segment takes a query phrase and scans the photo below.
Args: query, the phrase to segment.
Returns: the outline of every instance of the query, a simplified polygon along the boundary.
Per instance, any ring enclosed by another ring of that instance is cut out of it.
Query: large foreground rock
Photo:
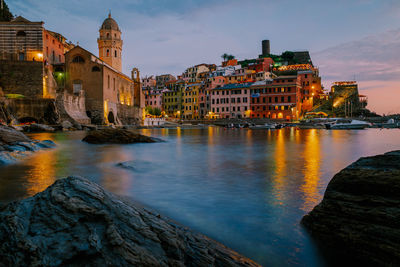
[[[151,143],[156,142],[161,140],[154,138],[146,136],[127,130],[123,129],[119,129],[107,128],[108,129],[97,130],[88,132],[87,136],[82,140],[88,143],[95,144],[108,144],[112,143],[117,144],[142,143]]]
[[[189,230],[123,199],[105,191],[98,185],[80,177],[70,177],[57,181],[44,191],[30,198],[9,204],[0,210],[0,248],[1,262],[6,266],[150,266],[257,266],[257,264],[220,244],[202,235],[194,233]]]
[[[322,202],[303,218],[302,222],[318,242],[327,255],[331,254],[331,261],[341,259],[346,261],[351,258],[359,264],[369,265],[400,266],[400,150],[380,155],[362,158],[335,175],[328,185]]]

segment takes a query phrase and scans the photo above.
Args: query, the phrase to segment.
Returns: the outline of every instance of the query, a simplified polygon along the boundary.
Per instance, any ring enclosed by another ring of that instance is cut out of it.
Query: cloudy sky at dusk
[[[315,65],[319,66],[325,87],[329,89],[331,81],[356,79],[359,83],[361,92],[369,97],[369,108],[380,113],[400,113],[400,0],[310,0],[306,1],[290,0],[212,0],[171,0],[121,0],[115,1],[85,0],[69,0],[68,4],[60,0],[6,0],[13,14],[21,15],[32,21],[44,21],[47,29],[59,32],[71,41],[80,45],[97,55],[97,43],[98,29],[110,10],[122,30],[124,43],[123,58],[123,67],[126,74],[133,66],[138,67],[143,75],[170,73],[176,74],[183,72],[185,68],[200,63],[220,63],[222,54],[226,52],[234,55],[240,59],[257,57],[260,52],[262,39],[271,39],[271,53],[280,53],[286,50],[309,50]]]

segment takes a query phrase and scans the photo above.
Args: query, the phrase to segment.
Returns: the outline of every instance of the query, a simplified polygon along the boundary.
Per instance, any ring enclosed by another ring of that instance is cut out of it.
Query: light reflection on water
[[[172,218],[221,242],[264,265],[273,266],[298,265],[307,266],[321,266],[318,255],[307,235],[299,225],[302,216],[320,202],[327,184],[332,176],[345,166],[362,156],[372,155],[400,148],[400,131],[371,129],[358,131],[297,130],[293,128],[266,131],[232,130],[211,127],[199,130],[179,129],[142,130],[142,133],[165,139],[166,143],[122,145],[89,145],[80,141],[86,133],[78,132],[31,135],[35,139],[53,139],[58,145],[56,149],[36,153],[19,164],[0,168],[0,201],[5,202],[32,195],[43,190],[56,179],[70,175],[81,175],[101,184],[107,189],[118,194],[130,196]],[[135,161],[139,171],[128,170],[114,166],[123,161]]]

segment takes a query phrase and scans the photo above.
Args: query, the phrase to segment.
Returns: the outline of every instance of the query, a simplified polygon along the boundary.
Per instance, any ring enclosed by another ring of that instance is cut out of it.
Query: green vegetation
[[[232,60],[235,59],[235,56],[230,54],[225,53],[220,57],[222,58],[224,62],[228,60]]]
[[[13,14],[10,12],[8,7],[4,0],[2,1],[0,5],[0,21],[11,21],[13,18]]]
[[[161,110],[158,108],[152,108],[151,106],[147,106],[145,109],[146,113],[147,114],[155,116],[160,116],[161,114]]]

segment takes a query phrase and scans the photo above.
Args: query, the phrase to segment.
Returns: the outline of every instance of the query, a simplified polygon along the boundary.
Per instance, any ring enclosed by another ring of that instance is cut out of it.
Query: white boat
[[[377,123],[373,125],[374,127],[379,128],[400,128],[400,122],[395,122],[395,120],[391,118],[392,119],[390,119],[385,123]]]
[[[271,123],[272,124],[266,123],[262,125],[256,125],[254,124],[249,126],[249,129],[255,130],[260,129],[279,129],[283,127],[279,124]]]
[[[326,128],[329,129],[364,129],[369,127],[372,125],[369,123],[364,121],[348,119],[339,119],[335,121],[330,123],[325,124]]]

